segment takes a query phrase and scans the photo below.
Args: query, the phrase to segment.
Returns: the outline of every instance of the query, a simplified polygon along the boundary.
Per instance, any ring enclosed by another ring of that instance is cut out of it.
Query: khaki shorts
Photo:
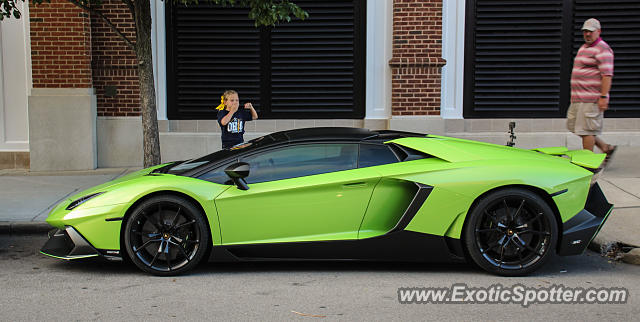
[[[573,102],[569,107],[567,114],[567,127],[569,130],[577,135],[597,135],[601,134],[603,125],[603,112],[598,107],[597,103],[593,103]]]

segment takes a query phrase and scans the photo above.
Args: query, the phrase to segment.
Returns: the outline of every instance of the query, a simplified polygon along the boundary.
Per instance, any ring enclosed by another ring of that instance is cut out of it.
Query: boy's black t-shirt
[[[232,146],[244,142],[243,138],[245,122],[252,120],[251,112],[247,109],[238,109],[234,114],[228,124],[225,126],[222,125],[221,120],[230,112],[226,110],[219,110],[217,116],[218,122],[221,128],[222,148],[228,148]]]

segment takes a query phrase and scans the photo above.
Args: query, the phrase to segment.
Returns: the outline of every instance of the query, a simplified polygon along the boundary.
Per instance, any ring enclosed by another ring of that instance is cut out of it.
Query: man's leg
[[[595,140],[595,143],[602,152],[606,153],[606,157],[604,161],[603,166],[606,166],[611,160],[616,150],[616,146],[608,144],[596,136],[594,136]]]
[[[606,153],[610,152],[610,151],[612,147],[601,139],[599,137],[595,136],[595,144],[602,152]]]
[[[595,136],[591,135],[580,135],[582,139],[583,150],[584,149],[588,149],[587,150],[593,151],[594,146],[596,141]]]

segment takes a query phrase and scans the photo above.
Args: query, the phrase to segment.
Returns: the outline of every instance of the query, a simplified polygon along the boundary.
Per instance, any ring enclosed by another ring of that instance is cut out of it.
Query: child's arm
[[[252,118],[252,120],[254,120],[258,119],[258,115],[254,108],[250,102],[248,102],[244,104],[245,109],[250,109],[251,114]]]
[[[233,116],[237,110],[237,108],[235,109],[232,107],[230,107],[230,109],[226,115],[221,119],[220,118],[220,123],[222,126],[226,126],[231,120]]]

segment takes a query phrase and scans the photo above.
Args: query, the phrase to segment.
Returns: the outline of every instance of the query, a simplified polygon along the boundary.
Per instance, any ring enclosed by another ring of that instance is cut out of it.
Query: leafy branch
[[[129,39],[101,12],[90,5],[90,1],[86,0],[66,0],[69,2],[84,10],[93,14],[99,17],[119,36],[123,39],[129,48],[135,52],[136,50],[135,44]],[[126,4],[127,2],[131,3],[131,0],[123,0]],[[132,10],[132,15],[134,14]]]

